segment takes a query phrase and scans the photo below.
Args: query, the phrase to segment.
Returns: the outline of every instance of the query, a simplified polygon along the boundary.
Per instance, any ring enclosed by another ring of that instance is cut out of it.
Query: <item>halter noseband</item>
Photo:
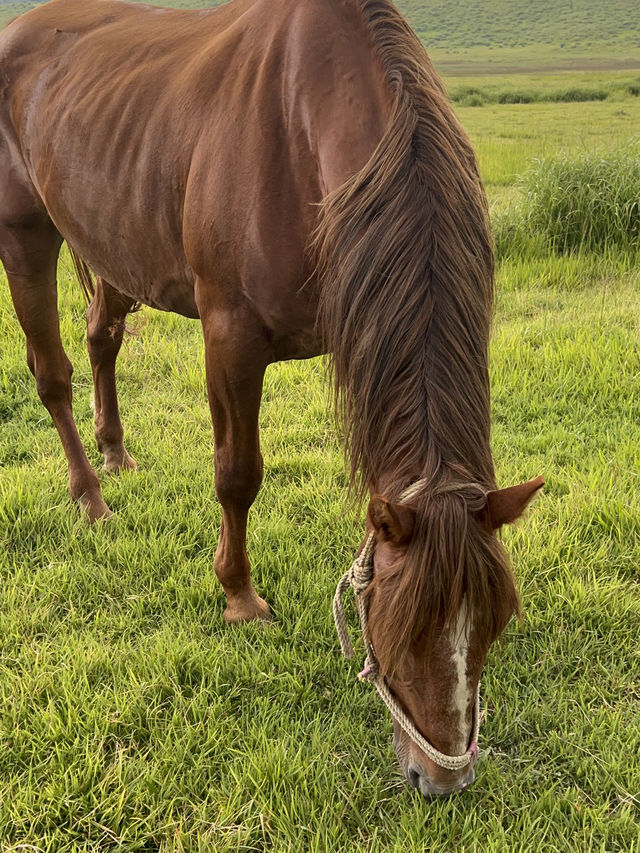
[[[354,651],[348,631],[342,598],[348,587],[352,588],[361,626],[361,631],[366,653],[364,668],[359,674],[359,678],[370,682],[374,685],[380,697],[389,710],[392,717],[409,737],[431,761],[442,768],[453,771],[462,769],[476,758],[478,751],[477,743],[480,720],[480,684],[478,687],[474,709],[471,744],[465,753],[453,756],[442,753],[426,740],[400,705],[380,671],[379,665],[368,633],[368,607],[364,593],[372,581],[374,572],[373,557],[375,546],[375,537],[373,531],[368,537],[362,550],[349,569],[339,580],[333,602],[333,615],[343,655],[348,658],[353,657]],[[416,484],[401,495],[405,500],[416,492]]]

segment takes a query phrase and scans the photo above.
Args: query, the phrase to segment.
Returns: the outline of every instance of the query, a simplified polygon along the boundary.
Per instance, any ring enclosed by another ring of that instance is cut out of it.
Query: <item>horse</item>
[[[0,251],[17,316],[26,336],[26,358],[40,398],[52,418],[68,461],[70,494],[93,522],[111,515],[73,423],[70,363],[60,341],[56,277],[58,252],[66,239],[91,299],[87,312],[87,336],[94,386],[96,439],[108,472],[136,467],[125,447],[116,394],[115,364],[128,314],[138,303],[200,320],[204,337],[207,392],[213,421],[215,487],[223,515],[213,567],[226,595],[226,622],[267,618],[270,608],[253,588],[246,548],[247,517],[263,478],[258,419],[264,371],[273,362],[329,353],[336,409],[344,440],[352,495],[368,502],[365,539],[371,542],[372,575],[365,590],[369,638],[385,683],[422,737],[444,755],[464,754],[463,767],[441,768],[394,719],[394,748],[406,780],[426,797],[462,790],[474,780],[475,751],[470,748],[477,686],[488,649],[520,605],[507,556],[495,533],[518,518],[543,484],[542,478],[498,490],[491,456],[488,351],[493,299],[494,266],[486,200],[472,147],[420,42],[389,0],[237,0],[210,10],[170,10],[113,0],[53,0],[17,18],[0,35]]]

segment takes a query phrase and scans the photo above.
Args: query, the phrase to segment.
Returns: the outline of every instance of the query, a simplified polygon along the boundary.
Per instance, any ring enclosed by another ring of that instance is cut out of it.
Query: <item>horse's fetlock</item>
[[[115,447],[121,448],[123,444],[124,432],[122,426],[116,427],[110,423],[100,421],[96,418],[94,433],[98,450],[103,453],[108,449]]]
[[[76,476],[70,472],[69,479],[69,491],[72,497],[76,502],[84,499],[88,501],[94,500],[98,498],[102,500],[100,485],[97,475],[92,471],[88,473],[83,472],[80,476]]]

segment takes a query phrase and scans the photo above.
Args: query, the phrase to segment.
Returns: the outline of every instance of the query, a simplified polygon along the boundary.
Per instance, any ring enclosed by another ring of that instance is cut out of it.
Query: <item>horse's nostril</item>
[[[409,766],[407,773],[407,779],[410,785],[414,788],[419,788],[420,778],[420,774],[418,770],[413,766]]]

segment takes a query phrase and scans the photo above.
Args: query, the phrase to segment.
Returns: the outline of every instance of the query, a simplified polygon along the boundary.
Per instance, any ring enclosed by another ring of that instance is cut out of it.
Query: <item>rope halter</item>
[[[480,684],[478,687],[474,709],[472,734],[470,746],[464,754],[452,756],[445,754],[436,749],[420,732],[405,712],[394,695],[381,672],[368,632],[368,607],[365,592],[374,578],[373,556],[375,547],[375,537],[373,531],[368,537],[362,550],[349,569],[339,580],[333,602],[333,615],[343,655],[348,658],[353,657],[354,651],[348,631],[343,602],[343,596],[348,587],[352,588],[361,627],[361,631],[366,653],[364,668],[358,675],[361,680],[371,682],[375,687],[379,696],[390,711],[392,717],[409,737],[431,761],[442,768],[453,771],[465,768],[476,758],[478,751],[477,743],[480,720]],[[405,492],[402,497],[405,499],[410,496]]]

